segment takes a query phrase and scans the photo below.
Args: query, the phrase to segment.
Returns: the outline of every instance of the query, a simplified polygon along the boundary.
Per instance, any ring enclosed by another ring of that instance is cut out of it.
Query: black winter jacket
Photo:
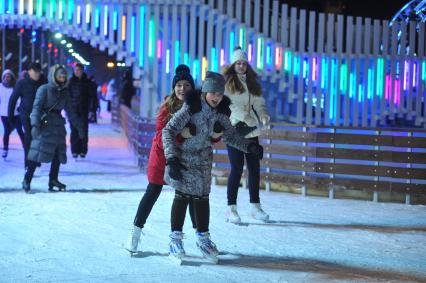
[[[86,74],[84,72],[82,78],[80,79],[74,75],[71,78],[68,85],[69,92],[71,99],[72,103],[72,107],[75,112],[83,117],[87,117],[88,112],[96,112],[97,108],[97,95],[96,91],[93,86],[93,82],[88,79]]]
[[[18,110],[21,115],[30,117],[29,116],[32,110],[35,97],[38,88],[42,85],[47,83],[46,78],[42,75],[38,81],[33,81],[27,73],[24,78],[18,81],[10,98],[8,108],[8,113],[9,119],[13,119],[15,109],[17,101],[20,97],[20,104]]]

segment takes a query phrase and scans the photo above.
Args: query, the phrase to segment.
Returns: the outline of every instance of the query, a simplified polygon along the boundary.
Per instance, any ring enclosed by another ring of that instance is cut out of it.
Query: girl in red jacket
[[[127,249],[131,254],[136,253],[142,229],[150,213],[162,190],[163,185],[165,185],[163,178],[166,164],[166,160],[164,154],[162,139],[162,130],[170,119],[172,115],[180,109],[183,104],[185,93],[194,88],[194,81],[190,73],[190,69],[185,65],[179,65],[175,71],[175,75],[172,82],[172,93],[166,99],[160,107],[156,122],[156,132],[153,140],[148,162],[147,173],[149,183],[146,191],[140,202],[135,218],[130,240]],[[189,123],[176,138],[178,142],[183,142],[184,138],[189,138],[195,134],[196,129]],[[196,227],[193,213],[192,204],[190,204],[189,210],[193,226]]]

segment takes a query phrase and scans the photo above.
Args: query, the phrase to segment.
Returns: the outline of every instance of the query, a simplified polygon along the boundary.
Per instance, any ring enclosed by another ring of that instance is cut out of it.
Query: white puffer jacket
[[[264,98],[261,96],[256,96],[249,93],[246,83],[240,79],[240,80],[245,90],[243,93],[236,92],[230,94],[229,89],[225,88],[225,94],[230,98],[231,102],[230,108],[231,112],[230,120],[232,125],[236,125],[237,123],[241,121],[245,123],[252,128],[254,126],[259,127],[244,137],[249,138],[256,137],[261,134],[260,129],[259,129],[262,119],[269,121],[270,118],[267,110]]]

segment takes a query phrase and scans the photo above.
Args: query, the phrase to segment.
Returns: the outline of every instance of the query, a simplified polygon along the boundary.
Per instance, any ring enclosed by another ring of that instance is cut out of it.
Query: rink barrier
[[[348,197],[354,191],[367,193],[366,197],[374,201],[396,201],[411,204],[426,203],[426,130],[418,129],[368,128],[356,129],[348,127],[310,127],[280,124],[273,124],[273,129],[263,129],[260,141],[264,148],[264,157],[261,163],[261,184],[267,190],[283,190],[279,187],[286,186],[294,189],[286,191],[299,192],[303,195],[317,195],[319,190],[330,198]],[[148,159],[155,130],[155,120],[140,117],[125,106],[120,105],[117,111],[112,114],[114,123],[121,125],[129,141],[129,145],[135,153],[138,163],[142,170],[146,169]],[[230,171],[230,166],[225,144],[220,142],[214,146],[213,182],[226,181]],[[247,183],[244,179],[243,186]]]

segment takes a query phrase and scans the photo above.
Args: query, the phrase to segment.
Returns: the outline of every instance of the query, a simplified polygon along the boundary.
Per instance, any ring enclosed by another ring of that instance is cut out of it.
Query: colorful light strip
[[[384,73],[384,61],[382,58],[378,58],[377,61],[377,73],[376,88],[376,92],[377,96],[382,97],[383,95],[383,91]]]
[[[189,55],[186,51],[184,54],[184,64],[188,66],[189,66]]]
[[[85,17],[85,23],[89,24],[90,22],[91,9],[91,5],[90,4],[86,4]]]
[[[154,35],[155,25],[153,17],[152,19],[151,17],[149,21],[148,32],[148,55],[149,57],[153,57],[154,55],[155,33]]]
[[[68,12],[67,18],[69,23],[71,23],[73,18],[74,6],[74,0],[68,0],[68,8],[67,12]]]
[[[118,13],[115,9],[113,12],[113,30],[116,31],[117,31],[118,27]]]
[[[7,13],[14,14],[14,0],[9,0],[8,5]]]
[[[236,46],[235,45],[235,34],[232,30],[230,33],[229,44],[229,48],[230,46],[229,51],[230,49],[229,56],[229,62],[233,61],[232,60],[232,53],[234,52],[232,52]]]
[[[219,71],[218,70],[218,61],[219,63],[217,56],[218,58],[216,48],[212,48],[211,51],[211,70],[215,72]]]
[[[352,98],[355,96],[356,92],[356,74],[352,72],[349,75],[349,97]]]
[[[64,5],[63,1],[65,0],[59,0],[58,3],[58,17],[61,21],[63,18],[64,9]]]
[[[170,72],[170,49],[167,49],[166,52],[166,73],[169,74]]]
[[[329,117],[332,121],[335,117],[336,109],[336,102],[335,104],[336,97],[336,93],[337,85],[336,87],[337,71],[337,63],[336,59],[332,58],[330,58],[331,69],[330,88],[330,100]]]
[[[282,66],[282,47],[279,46],[275,48],[275,68],[278,70],[280,70]]]
[[[37,1],[36,10],[36,15],[40,17],[43,15],[43,2],[45,1],[39,0]]]
[[[144,67],[144,54],[145,48],[144,44],[145,30],[145,6],[140,5],[140,20],[139,33],[140,31],[139,38],[139,65],[140,67]],[[170,71],[169,67],[169,63],[166,63],[166,74]],[[170,52],[167,48],[167,52],[169,52],[168,56],[170,56]],[[114,14],[116,13],[114,10]],[[115,15],[113,18],[115,19]],[[169,57],[168,60],[170,59]]]
[[[135,41],[136,27],[135,29],[136,21],[136,17],[132,15],[131,18],[131,22],[130,39],[130,49],[131,53],[135,53]]]
[[[50,0],[49,11],[49,18],[53,19],[54,17],[54,13],[56,9],[56,0]]]
[[[126,16],[124,15],[122,15],[121,22],[121,40],[124,41],[126,40]]]
[[[272,57],[271,48],[270,44],[267,44],[266,49],[266,63],[267,65],[271,65],[272,63]]]
[[[100,11],[98,7],[96,7],[95,10],[95,17],[94,21],[95,27],[97,30],[100,26]]]
[[[178,41],[175,41],[174,52],[174,66],[177,67],[179,65],[180,61],[180,41],[176,40]]]
[[[241,27],[239,30],[239,45],[244,51],[245,49],[245,45],[244,47],[245,39],[245,28]]]
[[[29,0],[31,1],[28,1],[28,9],[27,13],[30,15],[33,15],[33,0]]]
[[[221,48],[220,51],[220,65],[221,67],[225,65],[225,53],[223,48]]]
[[[24,0],[19,0],[18,12],[20,15],[24,14]]]
[[[340,68],[340,91],[343,95],[344,94],[347,92],[348,83],[347,78],[347,64],[342,64]]]
[[[108,36],[108,24],[109,20],[108,22],[109,16],[108,9],[108,5],[104,5],[104,18],[103,25],[104,31],[103,29],[103,34],[105,37]]]
[[[328,75],[328,59],[325,57],[323,57],[322,60],[322,70],[325,70],[321,72],[321,88],[324,89],[325,89],[327,85]]]
[[[205,78],[208,66],[208,62],[206,57],[202,57],[202,71],[201,69],[202,75],[202,80],[206,79]]]
[[[197,82],[199,71],[200,73],[200,64],[198,59],[194,59],[193,64],[193,69],[192,67],[193,75],[194,78]]]
[[[159,39],[157,41],[157,58],[160,59],[162,54],[162,41],[163,40]]]
[[[398,105],[400,104],[400,81],[399,79],[394,81],[394,103]]]
[[[81,7],[79,4],[77,7],[77,17],[76,21],[77,19],[77,24],[80,25],[81,23]]]
[[[257,43],[257,68],[261,70],[263,69],[264,65],[263,66],[264,58],[264,39],[262,38],[258,38]]]
[[[249,44],[248,45],[248,60],[251,64],[252,63],[253,57],[253,47],[251,43]]]

